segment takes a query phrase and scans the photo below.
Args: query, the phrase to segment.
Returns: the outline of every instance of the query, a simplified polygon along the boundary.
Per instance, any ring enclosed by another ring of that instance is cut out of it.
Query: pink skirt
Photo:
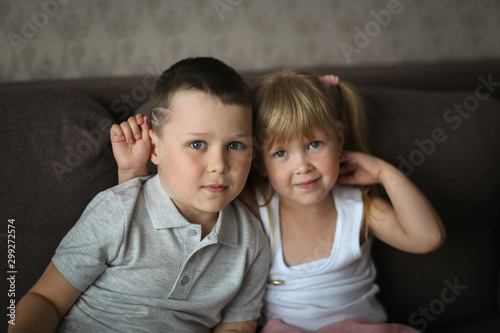
[[[313,331],[313,333],[389,333],[420,333],[419,331],[411,327],[399,324],[378,323],[368,320],[355,318],[353,319],[347,319],[327,325],[318,329]],[[309,332],[285,324],[279,319],[273,319],[266,324],[260,332],[261,333],[309,333]]]

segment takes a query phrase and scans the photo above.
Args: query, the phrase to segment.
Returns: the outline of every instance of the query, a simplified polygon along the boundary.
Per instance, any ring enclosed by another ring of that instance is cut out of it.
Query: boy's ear
[[[151,156],[150,158],[152,162],[156,165],[160,165],[159,164],[158,147],[159,139],[152,129],[149,130],[149,134],[151,141]]]

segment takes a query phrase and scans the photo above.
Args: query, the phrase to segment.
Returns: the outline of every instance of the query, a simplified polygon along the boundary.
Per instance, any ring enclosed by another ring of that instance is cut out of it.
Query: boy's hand
[[[147,121],[147,117],[139,114],[135,118],[131,117],[126,121],[121,123],[120,125],[116,124],[111,127],[110,135],[113,152],[115,158],[119,169],[119,183],[140,176],[145,176],[149,174],[147,163],[150,157],[151,151],[151,140],[149,134],[149,125]]]

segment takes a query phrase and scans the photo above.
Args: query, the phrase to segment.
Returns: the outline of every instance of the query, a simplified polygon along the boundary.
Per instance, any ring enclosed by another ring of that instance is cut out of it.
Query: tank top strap
[[[342,239],[342,247],[341,252],[343,258],[338,258],[341,260],[352,260],[352,258],[358,258],[361,256],[360,239],[360,231],[362,222],[364,205],[363,203],[361,190],[355,186],[336,184],[332,190],[338,216],[337,221],[342,225],[340,238]]]

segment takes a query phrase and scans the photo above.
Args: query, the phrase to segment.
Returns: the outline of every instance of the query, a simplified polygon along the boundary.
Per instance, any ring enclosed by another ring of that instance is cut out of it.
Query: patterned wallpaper
[[[429,61],[500,56],[500,0],[311,0],[87,0],[0,0],[0,81],[14,81],[65,78],[157,74],[174,62],[186,56],[209,55],[220,58],[238,70],[271,68],[284,66],[305,67],[321,65],[345,65]]]

